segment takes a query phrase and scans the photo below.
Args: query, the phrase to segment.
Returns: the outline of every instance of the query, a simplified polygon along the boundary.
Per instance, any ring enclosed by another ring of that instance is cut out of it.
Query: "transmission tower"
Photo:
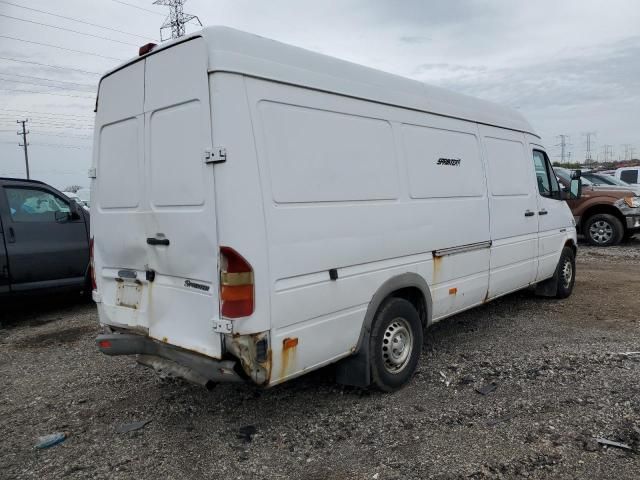
[[[596,132],[586,132],[582,134],[586,138],[585,145],[585,164],[589,165],[594,162],[593,155],[594,143],[594,137],[596,136]]]
[[[562,134],[557,136],[559,143],[555,145],[560,148],[560,155],[561,163],[566,163],[570,157],[569,147],[572,145],[569,143],[570,138],[569,135]]]
[[[606,144],[602,146],[603,154],[603,160],[604,162],[608,162],[612,161],[613,157],[613,145],[607,144]]]
[[[160,33],[161,41],[178,38],[185,35],[185,25],[195,19],[201,27],[202,24],[197,16],[184,13],[183,6],[186,0],[156,0],[152,4],[167,6],[169,7],[169,14],[160,28]],[[166,38],[163,35],[165,31],[170,29],[171,33],[171,36]]]
[[[635,154],[635,147],[631,144],[623,144],[622,147],[624,151],[624,156],[623,160],[627,161],[632,160]]]

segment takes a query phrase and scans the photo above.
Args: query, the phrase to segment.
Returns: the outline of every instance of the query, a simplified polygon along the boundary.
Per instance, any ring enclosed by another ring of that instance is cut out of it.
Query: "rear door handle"
[[[155,246],[160,245],[168,246],[171,244],[170,243],[169,239],[165,238],[160,239],[152,237],[147,238],[147,244]]]
[[[15,243],[15,233],[13,227],[9,227],[8,232],[8,242],[11,243]]]
[[[540,215],[547,215],[548,213],[548,211],[544,210],[542,210],[537,213]]]
[[[525,210],[524,216],[527,217],[534,216],[535,214],[535,212],[528,210],[526,212]]]

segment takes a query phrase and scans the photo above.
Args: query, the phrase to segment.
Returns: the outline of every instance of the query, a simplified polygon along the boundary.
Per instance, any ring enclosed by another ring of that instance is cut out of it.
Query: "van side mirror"
[[[582,183],[580,179],[581,178],[572,178],[570,183],[569,190],[569,199],[571,199],[575,200],[580,198],[582,193]]]
[[[578,181],[581,177],[581,171],[579,168],[578,170],[574,170],[571,174],[571,180],[578,179]]]

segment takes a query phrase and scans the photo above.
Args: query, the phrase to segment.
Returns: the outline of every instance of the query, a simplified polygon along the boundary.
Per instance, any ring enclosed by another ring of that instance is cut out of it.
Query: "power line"
[[[9,36],[5,35],[0,35],[0,38],[4,38],[16,41],[54,48],[71,52],[94,56],[106,59],[114,60],[119,61],[123,61],[126,59],[120,58],[107,56],[91,52],[79,50],[72,49],[51,44],[27,40]]]
[[[131,7],[157,15],[162,16],[164,17],[165,15],[160,13],[156,11],[151,10],[135,5],[119,0],[111,0],[114,2]]]
[[[95,115],[89,115],[67,114],[63,113],[43,112],[25,110],[5,109],[0,108],[0,111],[11,112],[20,112],[21,114],[25,113],[42,115],[53,116],[76,117],[84,117],[93,119]]]
[[[44,83],[32,82],[24,80],[17,80],[2,78],[0,78],[0,81],[11,82],[13,83],[24,84],[41,86],[60,89],[68,91],[74,91],[88,93],[92,93],[92,92],[85,90],[76,89],[64,86],[60,86],[45,84]]]
[[[82,20],[77,19],[33,8],[29,7],[22,6],[11,2],[0,0],[0,4],[1,3],[7,4],[15,7],[33,11],[64,19],[74,21],[80,23],[107,30],[127,35],[141,38],[147,40],[149,39],[157,41],[157,39],[136,34],[124,31],[109,27],[96,24]]]
[[[91,140],[93,137],[89,135],[80,135],[64,134],[60,134],[44,132],[33,131],[30,135],[40,135],[56,137],[71,138],[79,139],[84,140]]]
[[[93,97],[74,95],[70,95],[58,93],[50,92],[46,92],[27,90],[8,89],[4,89],[0,88],[0,91],[11,92],[38,94],[55,95],[60,96],[80,98],[84,98],[92,100],[95,98]]]
[[[96,38],[126,45],[137,47],[138,45],[110,38],[78,31],[71,29],[66,28],[26,19],[21,18],[8,15],[4,14],[0,14],[1,17],[3,17],[15,20],[29,23],[47,27],[69,32],[77,34]]]
[[[89,146],[81,146],[65,144],[58,144],[38,143],[29,143],[30,146],[45,146],[52,147],[71,148],[75,148],[82,149],[87,148],[89,149],[93,147]],[[15,143],[14,142],[4,141],[0,141],[0,143],[5,144],[10,144],[15,145]]]
[[[33,117],[29,117],[29,120],[32,122],[33,126],[44,128],[48,128],[63,129],[61,128],[84,130],[93,129],[93,125],[88,123],[83,124],[81,123],[70,123],[68,124],[50,121],[50,119],[43,119],[41,120]],[[14,117],[10,118],[4,117],[6,118],[0,118],[0,122],[12,121]]]
[[[0,56],[0,59],[17,62],[42,66],[59,69],[74,71],[87,74],[98,75],[102,75],[98,72],[88,71],[67,67],[53,65],[30,61],[17,59],[6,57]]]
[[[27,75],[11,73],[0,72],[0,75],[11,76],[41,80],[47,81],[67,84],[81,86],[95,89],[98,86],[95,84],[89,84],[72,82],[61,80],[54,79],[47,77],[42,77]]]
[[[34,135],[38,136],[39,135],[56,137],[67,138],[71,138],[83,140],[91,140],[93,137],[90,135],[83,135],[63,134],[46,132],[34,131],[30,131],[30,135]],[[15,134],[17,132],[14,130],[0,130],[0,133],[11,133]]]

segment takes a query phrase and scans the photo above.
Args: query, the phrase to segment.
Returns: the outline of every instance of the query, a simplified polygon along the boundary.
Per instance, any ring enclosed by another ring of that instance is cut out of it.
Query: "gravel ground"
[[[465,478],[591,478],[636,479],[640,478],[640,356],[623,353],[640,351],[640,241],[608,249],[580,248],[577,282],[573,297],[564,301],[537,298],[528,292],[517,293],[442,322],[429,329],[418,374],[406,388],[392,395],[334,385],[330,367],[266,391],[247,385],[222,385],[210,392],[174,379],[163,379],[128,358],[111,358],[98,354],[92,340],[98,331],[95,307],[70,299],[43,299],[7,305],[3,300],[0,335],[0,478],[269,478],[342,479]],[[60,431],[70,432],[66,442],[46,450],[33,449],[38,436]],[[143,430],[117,434],[118,425],[149,419]],[[634,451],[600,446],[597,436],[628,444]],[[482,396],[475,389],[494,382],[497,389]]]

